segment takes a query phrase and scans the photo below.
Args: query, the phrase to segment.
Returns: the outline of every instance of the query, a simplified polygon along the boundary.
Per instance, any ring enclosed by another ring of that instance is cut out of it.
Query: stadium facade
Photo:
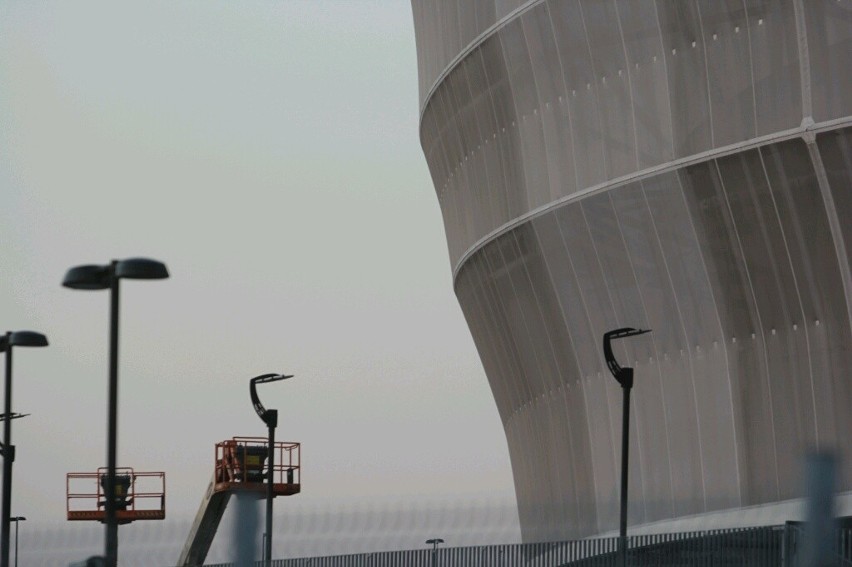
[[[412,0],[420,77],[421,141],[443,213],[456,293],[486,371],[508,440],[524,541],[546,541],[594,535],[617,529],[621,393],[604,364],[600,340],[605,331],[624,326],[651,328],[654,333],[618,342],[617,358],[637,369],[631,416],[630,525],[789,500],[802,495],[802,456],[811,447],[852,449],[852,0]],[[852,466],[843,466],[839,490],[852,490]]]

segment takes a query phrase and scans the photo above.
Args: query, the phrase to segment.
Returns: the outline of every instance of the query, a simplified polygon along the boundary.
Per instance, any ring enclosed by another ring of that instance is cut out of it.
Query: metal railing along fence
[[[631,567],[799,567],[803,538],[802,526],[790,522],[787,525],[628,536],[627,565]],[[620,567],[618,537],[558,542],[494,545],[473,547],[441,548],[434,552],[430,549],[380,552],[333,556],[273,560],[272,567]],[[835,556],[837,567],[852,567],[852,528],[844,527],[837,530]],[[207,567],[234,567],[229,562]]]

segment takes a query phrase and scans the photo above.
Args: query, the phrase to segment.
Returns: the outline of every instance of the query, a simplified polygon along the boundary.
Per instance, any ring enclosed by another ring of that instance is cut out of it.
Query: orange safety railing
[[[261,437],[236,437],[217,443],[215,447],[215,468],[217,485],[227,482],[228,488],[234,488],[236,484],[249,485],[265,484],[267,475],[268,439]],[[278,493],[290,492],[300,486],[300,444],[293,442],[274,442],[273,484],[280,488],[275,490]]]
[[[119,523],[127,523],[136,520],[157,520],[165,518],[165,472],[135,472],[133,468],[119,467],[116,471],[116,484],[115,488],[116,514]],[[87,520],[106,521],[106,493],[107,467],[100,467],[97,472],[75,473],[68,473],[66,479],[66,508],[68,520]]]

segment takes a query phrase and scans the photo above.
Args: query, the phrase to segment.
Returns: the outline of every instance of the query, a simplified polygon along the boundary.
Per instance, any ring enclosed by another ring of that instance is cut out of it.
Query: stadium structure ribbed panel
[[[653,329],[653,333],[617,343],[616,357],[637,369],[631,412],[630,525],[789,500],[803,494],[802,457],[811,448],[831,448],[849,454],[852,414],[852,0],[542,0],[519,2],[488,0],[413,0],[421,95],[420,137],[443,214],[456,293],[485,369],[507,436],[524,541],[546,541],[589,536],[618,528],[621,392],[605,367],[600,339],[607,330],[627,326]],[[852,466],[842,466],[839,490],[852,491]]]

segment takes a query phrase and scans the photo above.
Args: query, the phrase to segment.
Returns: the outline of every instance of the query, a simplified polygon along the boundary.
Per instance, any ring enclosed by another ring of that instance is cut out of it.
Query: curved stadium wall
[[[420,74],[421,140],[443,214],[456,292],[488,377],[508,441],[524,541],[540,541],[582,537],[617,529],[621,392],[604,365],[600,343],[604,331],[623,326],[651,328],[654,333],[618,343],[617,358],[637,368],[631,413],[630,525],[788,500],[802,495],[801,458],[811,446],[849,451],[852,413],[852,79],[852,0],[564,0],[532,1],[412,0]],[[840,491],[852,490],[852,466],[841,467]]]

